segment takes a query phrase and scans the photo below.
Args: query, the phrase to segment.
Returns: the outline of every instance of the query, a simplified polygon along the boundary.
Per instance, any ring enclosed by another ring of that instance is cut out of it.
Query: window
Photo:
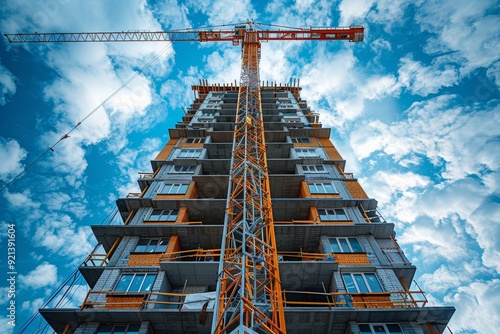
[[[185,139],[185,143],[203,143],[205,142],[205,138],[201,137],[197,137],[193,138],[187,138]]]
[[[148,239],[143,239],[141,238],[135,248],[133,252],[136,253],[163,253],[166,251],[168,243],[168,238]]]
[[[199,158],[201,154],[202,149],[182,149],[179,154],[178,157],[181,158]]]
[[[96,334],[138,334],[140,329],[140,324],[102,324],[97,331]]]
[[[301,121],[300,117],[283,117],[283,121],[287,123],[297,123]]]
[[[326,173],[326,169],[324,165],[302,165],[302,169],[305,174],[324,173]]]
[[[359,324],[358,327],[359,325],[360,334],[376,334],[380,333],[389,334],[403,334],[403,332],[398,324]]]
[[[152,221],[170,221],[174,222],[177,218],[178,212],[178,210],[153,210],[147,220]]]
[[[157,193],[159,194],[185,194],[188,188],[189,184],[164,184],[163,188]]]
[[[342,276],[348,293],[352,293],[377,292],[382,292],[382,289],[374,273],[343,273]]]
[[[214,120],[214,118],[210,117],[199,117],[198,120],[198,122],[206,123],[213,122]]]
[[[311,143],[311,139],[308,137],[292,137],[291,139],[293,143]]]
[[[152,288],[153,283],[156,277],[156,274],[142,273],[128,273],[126,274],[122,274],[114,290],[114,291],[133,292],[150,292]]]
[[[357,239],[355,238],[331,238],[329,239],[331,247],[333,253],[348,253],[363,252],[363,251]]]
[[[311,194],[333,194],[338,193],[331,182],[326,182],[328,183],[310,183],[308,184],[309,188]]]
[[[316,151],[316,149],[296,149],[296,151],[298,158],[304,158],[315,157],[319,157],[319,155]]]
[[[344,210],[342,209],[318,209],[318,212],[322,221],[331,221],[344,220],[348,220],[348,218]]]
[[[169,173],[182,174],[193,174],[196,168],[196,166],[174,166],[170,171]]]

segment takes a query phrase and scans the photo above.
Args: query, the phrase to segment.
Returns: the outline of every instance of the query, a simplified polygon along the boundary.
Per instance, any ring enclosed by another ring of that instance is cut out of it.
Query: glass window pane
[[[382,292],[382,289],[375,275],[370,273],[369,274],[365,274],[366,281],[367,281],[370,287],[370,290],[373,292]]]
[[[338,221],[339,220],[346,220],[348,219],[346,214],[345,213],[343,209],[335,209],[335,213],[336,213]]]
[[[152,290],[152,286],[156,277],[156,275],[152,274],[147,274],[144,280],[140,291],[146,292],[150,292]]]
[[[371,334],[370,326],[367,324],[360,324],[358,325],[360,332],[360,334]]]
[[[134,251],[135,252],[145,252],[148,244],[148,240],[146,239],[140,239]]]
[[[351,252],[351,251],[348,244],[347,240],[344,238],[339,238],[340,247],[342,252],[347,253]]]
[[[342,274],[346,287],[347,292],[353,293],[357,292],[354,282],[350,274]]]
[[[386,326],[390,334],[401,334],[403,333],[399,325],[397,324],[386,324]]]
[[[403,334],[403,332],[399,326],[398,324],[387,324],[387,329],[388,329],[390,334]]]
[[[373,333],[386,333],[385,329],[383,325],[372,325],[373,327]]]
[[[114,330],[113,333],[116,334],[122,334],[126,333],[126,331],[127,325],[116,325]]]
[[[181,194],[185,194],[187,191],[189,185],[187,184],[182,184],[181,186],[180,184],[180,189],[178,193]]]
[[[319,209],[318,211],[320,218],[322,221],[326,221],[330,219],[329,218],[325,209]]]
[[[153,210],[149,218],[149,220],[156,221],[158,221],[160,218],[162,211],[163,210]]]
[[[113,325],[111,324],[108,324],[104,325],[100,325],[98,330],[97,333],[100,334],[108,334],[112,333],[113,327]]]
[[[145,274],[136,274],[134,278],[133,279],[128,291],[134,292],[138,292],[141,286],[141,284]]]
[[[146,248],[146,252],[150,252],[150,253],[155,251],[156,246],[158,242],[158,240],[150,240],[150,242],[149,244]]]
[[[157,249],[156,247],[156,252],[162,252],[162,253],[166,251],[168,243],[168,239],[161,239],[158,244]]]
[[[335,192],[333,187],[332,184],[328,183],[325,183],[324,186],[326,193],[331,194],[333,194]]]
[[[178,213],[178,210],[169,210],[171,211],[167,211],[165,212],[169,214],[165,216],[168,216],[168,220],[167,218],[166,221],[175,221],[177,217]]]
[[[140,325],[138,324],[132,324],[134,325],[129,325],[127,332],[127,334],[138,334],[140,329]]]
[[[332,250],[333,253],[340,253],[341,251],[341,250],[337,242],[337,239],[330,239],[330,243]]]
[[[325,172],[325,167],[323,165],[320,165],[316,166],[318,172]]]
[[[368,288],[363,278],[363,275],[361,274],[353,274],[354,278],[355,281],[358,288],[358,292],[369,292]]]
[[[167,221],[169,218],[169,212],[168,210],[164,210],[159,218],[159,219],[156,220],[160,221]]]
[[[119,281],[115,288],[115,291],[127,291],[129,285],[133,277],[133,275],[131,274],[125,274],[121,276]]]
[[[363,251],[357,239],[355,238],[348,238],[350,244],[353,252],[363,252]]]

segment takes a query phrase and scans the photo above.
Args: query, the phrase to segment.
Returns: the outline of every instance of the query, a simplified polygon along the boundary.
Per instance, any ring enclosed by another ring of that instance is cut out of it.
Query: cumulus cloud
[[[493,0],[487,0],[474,3],[466,3],[456,6],[453,0],[444,1],[426,1],[417,9],[416,22],[420,24],[422,29],[438,36],[429,40],[435,45],[430,49],[441,53],[451,51],[456,52],[458,57],[464,60],[461,67],[461,71],[466,74],[479,67],[488,67],[500,58],[498,53],[500,36],[500,28],[497,16],[488,12],[498,4]]]
[[[0,161],[2,161],[2,164],[0,164],[0,180],[4,181],[8,181],[17,174],[23,170],[23,166],[22,161],[27,157],[27,151],[21,147],[17,141],[13,139],[6,139],[0,136]]]
[[[417,95],[426,96],[430,94],[436,93],[443,87],[449,87],[458,83],[459,79],[458,71],[453,65],[439,65],[439,61],[434,60],[432,66],[424,66],[421,62],[413,60],[411,55],[403,57],[400,61],[400,66],[398,72],[399,76],[398,81],[412,93]]]
[[[500,154],[496,147],[498,143],[495,139],[499,134],[500,120],[498,107],[488,110],[471,110],[456,103],[457,96],[444,95],[421,102],[415,102],[407,111],[407,119],[388,125],[379,121],[370,122],[368,126],[371,136],[365,136],[366,128],[353,133],[350,144],[360,149],[355,152],[360,159],[366,158],[376,151],[381,150],[398,161],[415,154],[426,156],[436,167],[444,163],[443,177],[453,180],[459,179],[471,174],[481,175],[485,169],[490,170],[497,170],[499,166]]]
[[[87,226],[78,227],[74,221],[67,215],[63,214],[50,213],[44,216],[43,220],[37,228],[34,234],[35,245],[44,247],[52,253],[59,253],[62,251],[69,257],[78,260],[82,260],[81,258],[82,254],[90,253],[93,247],[90,241],[92,233],[89,227]]]
[[[464,285],[457,289],[455,293],[448,294],[445,298],[445,302],[459,305],[450,323],[450,327],[455,331],[476,331],[481,334],[497,333],[498,323],[500,320],[500,306],[497,301],[500,299],[500,279],[494,279],[486,281],[476,280],[469,284]]]
[[[57,267],[51,263],[45,262],[36,267],[36,268],[25,275],[19,275],[19,280],[21,287],[26,288],[36,289],[44,287],[52,286],[57,283],[58,278],[57,275]]]

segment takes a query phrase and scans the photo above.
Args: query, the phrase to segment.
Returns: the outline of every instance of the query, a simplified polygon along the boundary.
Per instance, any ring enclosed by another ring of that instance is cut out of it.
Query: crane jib
[[[239,41],[244,38],[240,30],[186,30],[184,31],[132,31],[110,32],[88,32],[66,33],[27,33],[5,34],[5,36],[10,43],[46,43],[69,42],[132,42],[141,41],[145,42],[170,41],[199,41],[203,42],[214,41]],[[363,27],[351,27],[349,28],[326,28],[310,29],[288,30],[262,30],[256,31],[259,40],[263,41],[278,40],[346,40],[356,42],[362,41],[364,37],[364,31]]]

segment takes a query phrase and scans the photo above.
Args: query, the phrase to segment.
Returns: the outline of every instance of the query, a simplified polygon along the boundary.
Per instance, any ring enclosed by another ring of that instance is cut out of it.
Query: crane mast
[[[234,46],[242,42],[242,62],[230,168],[229,183],[221,247],[216,294],[211,333],[286,333],[286,329],[271,201],[259,76],[260,42],[274,40],[346,40],[358,42],[363,40],[363,27],[333,28],[316,28],[289,30],[256,30],[252,21],[233,30],[190,30],[143,32],[52,33],[4,34],[10,43],[77,42],[177,41],[232,41]]]
[[[272,213],[260,91],[259,68],[260,43],[258,34],[249,24],[248,29],[239,30],[243,33],[242,54],[242,62],[234,136],[232,150],[229,186],[219,269],[220,278],[217,285],[218,298],[215,303],[212,333],[251,333],[255,332],[286,333],[282,301],[281,288]]]

